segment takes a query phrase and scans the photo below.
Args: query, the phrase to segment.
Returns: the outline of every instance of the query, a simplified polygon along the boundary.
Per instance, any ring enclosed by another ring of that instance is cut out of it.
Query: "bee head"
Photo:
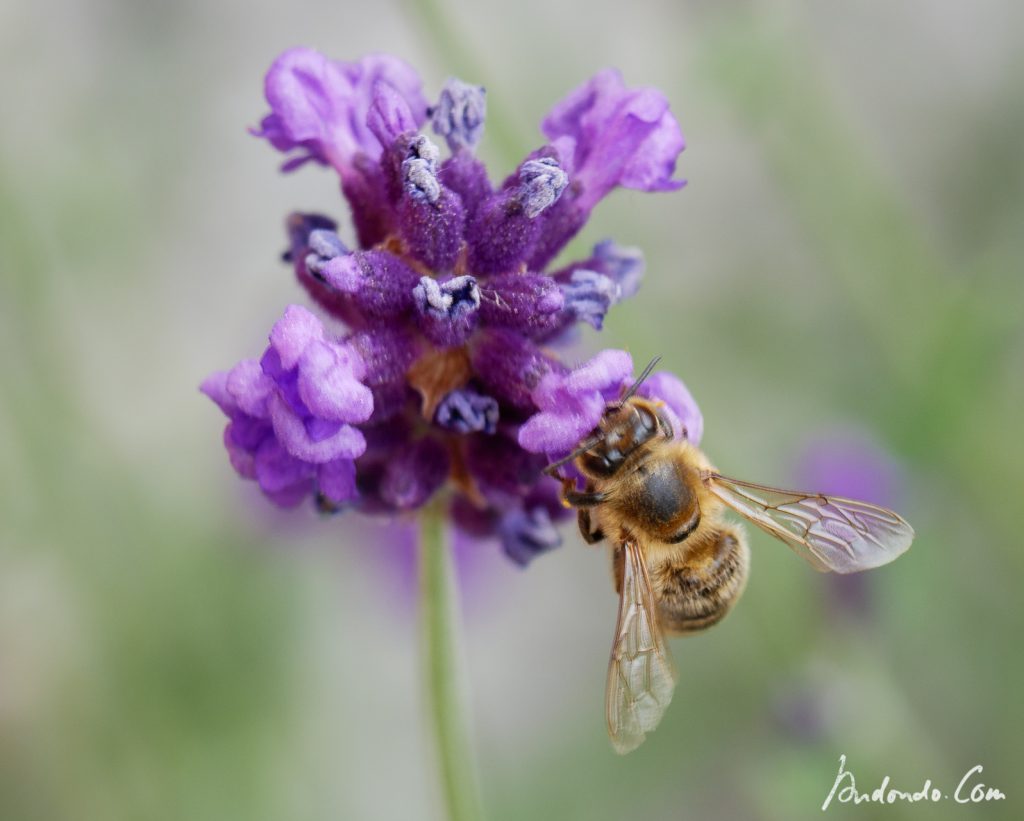
[[[594,478],[607,478],[614,474],[628,457],[660,434],[660,424],[653,404],[641,399],[631,399],[625,402],[609,405],[601,422],[596,444],[581,456],[579,464],[582,471]]]
[[[606,478],[614,474],[628,456],[655,437],[662,428],[659,413],[655,404],[645,399],[635,397],[636,392],[661,359],[656,356],[620,399],[607,405],[598,428],[571,453],[549,464],[544,470],[547,475],[557,476],[558,468],[576,459],[581,470],[593,478]]]

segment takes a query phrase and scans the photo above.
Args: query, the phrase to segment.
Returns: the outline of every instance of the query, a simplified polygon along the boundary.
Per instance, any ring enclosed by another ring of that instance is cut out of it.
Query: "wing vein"
[[[815,493],[789,491],[734,479],[707,471],[702,477],[706,486],[729,507],[762,529],[784,542],[820,570],[848,573],[876,567],[888,563],[908,549],[915,535],[909,524],[893,511],[869,503]]]

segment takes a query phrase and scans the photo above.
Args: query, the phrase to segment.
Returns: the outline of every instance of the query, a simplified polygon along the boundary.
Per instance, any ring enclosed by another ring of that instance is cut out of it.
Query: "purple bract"
[[[531,153],[497,186],[474,153],[485,126],[485,90],[452,78],[429,108],[414,70],[393,56],[373,55],[351,63],[335,61],[307,48],[282,53],[268,71],[264,90],[271,110],[252,133],[287,155],[285,171],[312,161],[335,169],[351,212],[358,248],[348,248],[327,216],[296,213],[287,218],[288,251],[297,279],[335,327],[331,331],[306,309],[292,305],[273,329],[265,355],[208,378],[201,388],[229,417],[224,444],[239,475],[256,481],[270,500],[287,507],[312,497],[321,509],[391,514],[422,507],[445,487],[452,520],[472,537],[499,536],[507,554],[521,565],[560,542],[554,523],[565,514],[557,481],[541,474],[550,459],[566,454],[595,427],[607,402],[616,399],[633,378],[633,360],[623,351],[606,350],[575,369],[561,363],[554,350],[580,321],[600,330],[609,308],[635,293],[644,269],[641,252],[605,240],[586,258],[549,272],[547,265],[583,226],[595,205],[616,186],[663,192],[684,185],[672,175],[685,141],[663,95],[651,89],[628,89],[616,71],[602,71],[555,106],[542,125],[549,142]],[[669,373],[658,373],[645,382],[640,393],[663,401],[681,436],[700,440],[701,415],[684,385]],[[420,128],[428,121],[450,150],[447,158]]]

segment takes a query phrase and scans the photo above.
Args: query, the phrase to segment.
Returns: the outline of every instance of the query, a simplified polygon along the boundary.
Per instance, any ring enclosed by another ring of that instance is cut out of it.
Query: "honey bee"
[[[731,610],[745,587],[751,555],[743,529],[726,519],[728,508],[791,547],[817,570],[850,573],[885,565],[909,549],[915,531],[897,513],[876,505],[813,492],[790,491],[724,477],[688,440],[675,438],[673,428],[660,403],[634,395],[656,364],[655,358],[619,401],[608,404],[597,428],[571,454],[549,465],[545,472],[557,478],[559,469],[572,461],[586,482],[579,491],[575,479],[562,477],[564,504],[577,508],[580,533],[588,544],[610,540],[615,588],[620,598],[606,686],[607,729],[614,749],[623,754],[635,749],[658,724],[672,697],[676,677],[664,635],[694,633],[716,624]]]

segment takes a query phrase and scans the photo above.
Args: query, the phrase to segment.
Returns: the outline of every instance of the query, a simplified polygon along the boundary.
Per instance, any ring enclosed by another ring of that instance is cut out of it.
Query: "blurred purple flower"
[[[618,396],[632,378],[633,362],[624,351],[604,351],[574,371],[560,362],[553,351],[581,321],[599,329],[609,309],[636,292],[643,270],[642,254],[605,240],[587,258],[551,272],[545,268],[584,224],[592,208],[617,185],[647,191],[673,190],[684,184],[671,176],[685,141],[663,95],[651,89],[629,90],[615,71],[601,72],[554,107],[542,126],[551,142],[539,147],[496,187],[474,151],[483,133],[487,105],[483,88],[449,79],[436,105],[428,108],[417,73],[397,58],[376,54],[351,63],[335,61],[304,47],[282,53],[267,72],[265,91],[270,110],[253,133],[287,155],[286,171],[311,160],[336,170],[355,225],[358,248],[348,248],[327,216],[294,213],[287,219],[288,260],[300,283],[325,314],[347,329],[336,339],[306,310],[292,306],[274,329],[266,355],[206,380],[202,388],[230,418],[225,438],[232,464],[276,503],[289,506],[314,495],[321,509],[389,514],[418,509],[448,486],[452,520],[466,535],[500,538],[506,553],[520,565],[559,542],[554,523],[564,515],[556,481],[541,474],[549,457],[566,452],[596,426],[606,403]],[[701,416],[681,381],[668,374],[655,374],[642,393],[662,399],[682,434],[699,440]],[[447,159],[420,129],[428,120],[450,149]]]
[[[807,442],[797,463],[796,486],[804,489],[853,498],[892,508],[899,507],[904,483],[900,465],[873,439],[864,432],[846,430],[821,434]],[[827,610],[832,616],[865,619],[871,614],[872,574],[858,573],[842,575],[830,574],[823,577]]]
[[[844,430],[821,434],[807,442],[800,457],[797,470],[802,485],[815,490],[862,500],[889,507],[898,507],[902,496],[903,478],[901,467],[889,453],[869,435],[858,431]]]
[[[817,744],[830,737],[835,731],[840,718],[845,711],[844,680],[833,670],[820,661],[813,663],[784,682],[776,691],[770,701],[770,718],[777,729],[793,742],[810,745]]]

